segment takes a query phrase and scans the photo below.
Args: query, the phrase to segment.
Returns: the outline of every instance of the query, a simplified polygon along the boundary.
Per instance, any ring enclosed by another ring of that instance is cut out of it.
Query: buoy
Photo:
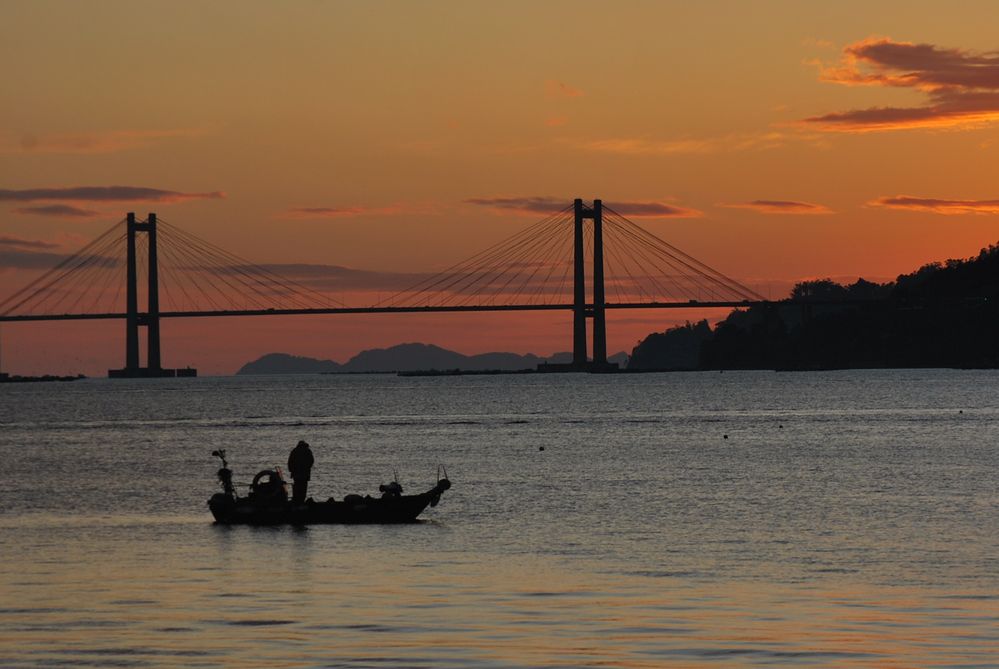
[[[963,414],[963,410],[959,410],[959,414]]]
[[[728,439],[728,435],[726,433],[724,436],[723,434],[723,439]]]
[[[542,445],[543,446],[539,446],[539,451],[544,451],[545,449],[546,448]]]

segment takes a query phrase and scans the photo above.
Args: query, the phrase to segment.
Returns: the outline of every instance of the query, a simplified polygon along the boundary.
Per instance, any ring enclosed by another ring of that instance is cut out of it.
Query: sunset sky
[[[807,278],[888,280],[933,260],[970,256],[999,237],[999,3],[984,2],[425,2],[31,2],[3,2],[0,22],[0,299],[132,212],[156,212],[171,223],[257,264],[317,265],[364,270],[375,292],[380,276],[438,271],[544,217],[547,202],[600,198],[665,240],[767,296],[783,297],[794,282]],[[205,374],[229,372],[271,350],[343,361],[363,349],[419,340],[468,353],[499,350],[545,354],[570,349],[570,314],[346,316],[168,321],[163,324],[165,366],[195,365]],[[100,374],[123,363],[123,322],[1,325],[2,371]],[[629,351],[642,336],[705,313],[635,311],[609,316],[608,349]]]

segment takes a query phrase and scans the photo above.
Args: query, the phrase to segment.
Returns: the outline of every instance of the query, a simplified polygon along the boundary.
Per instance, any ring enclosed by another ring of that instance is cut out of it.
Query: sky
[[[0,301],[132,212],[149,213],[257,265],[358,270],[370,283],[334,290],[360,307],[394,288],[388,278],[429,276],[542,219],[553,202],[601,198],[654,234],[767,297],[782,297],[796,281],[815,278],[888,280],[932,261],[970,256],[999,238],[999,46],[996,2],[422,2],[62,2],[5,0],[0,34]],[[545,355],[571,348],[569,313],[324,316],[165,321],[163,363],[224,375],[273,350],[343,361],[364,349],[420,340],[467,353],[502,350]],[[123,363],[124,324],[115,321],[0,325],[0,369],[15,373],[102,373]],[[617,311],[608,317],[608,349],[629,351],[646,334],[723,311]]]

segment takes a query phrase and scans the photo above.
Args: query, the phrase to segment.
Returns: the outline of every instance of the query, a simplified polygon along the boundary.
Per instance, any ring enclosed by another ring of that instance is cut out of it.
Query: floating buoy
[[[544,451],[545,449],[546,448],[542,445],[543,446],[539,446],[539,451]]]
[[[728,435],[726,433],[724,436],[723,434],[723,439],[728,439]]]

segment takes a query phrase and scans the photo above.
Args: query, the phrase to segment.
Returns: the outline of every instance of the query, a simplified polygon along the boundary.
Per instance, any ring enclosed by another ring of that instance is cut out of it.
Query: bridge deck
[[[185,318],[294,315],[348,314],[401,313],[454,313],[477,312],[544,311],[573,311],[574,304],[561,304],[481,305],[457,306],[391,307],[339,307],[329,308],[183,311],[160,311],[159,318]],[[685,301],[681,302],[612,303],[605,304],[605,309],[667,309],[690,308],[734,308],[778,303],[765,301]],[[125,319],[126,313],[114,313],[27,315],[0,315],[0,322]],[[585,308],[592,309],[594,305],[588,304]],[[140,317],[147,315],[140,312]]]

